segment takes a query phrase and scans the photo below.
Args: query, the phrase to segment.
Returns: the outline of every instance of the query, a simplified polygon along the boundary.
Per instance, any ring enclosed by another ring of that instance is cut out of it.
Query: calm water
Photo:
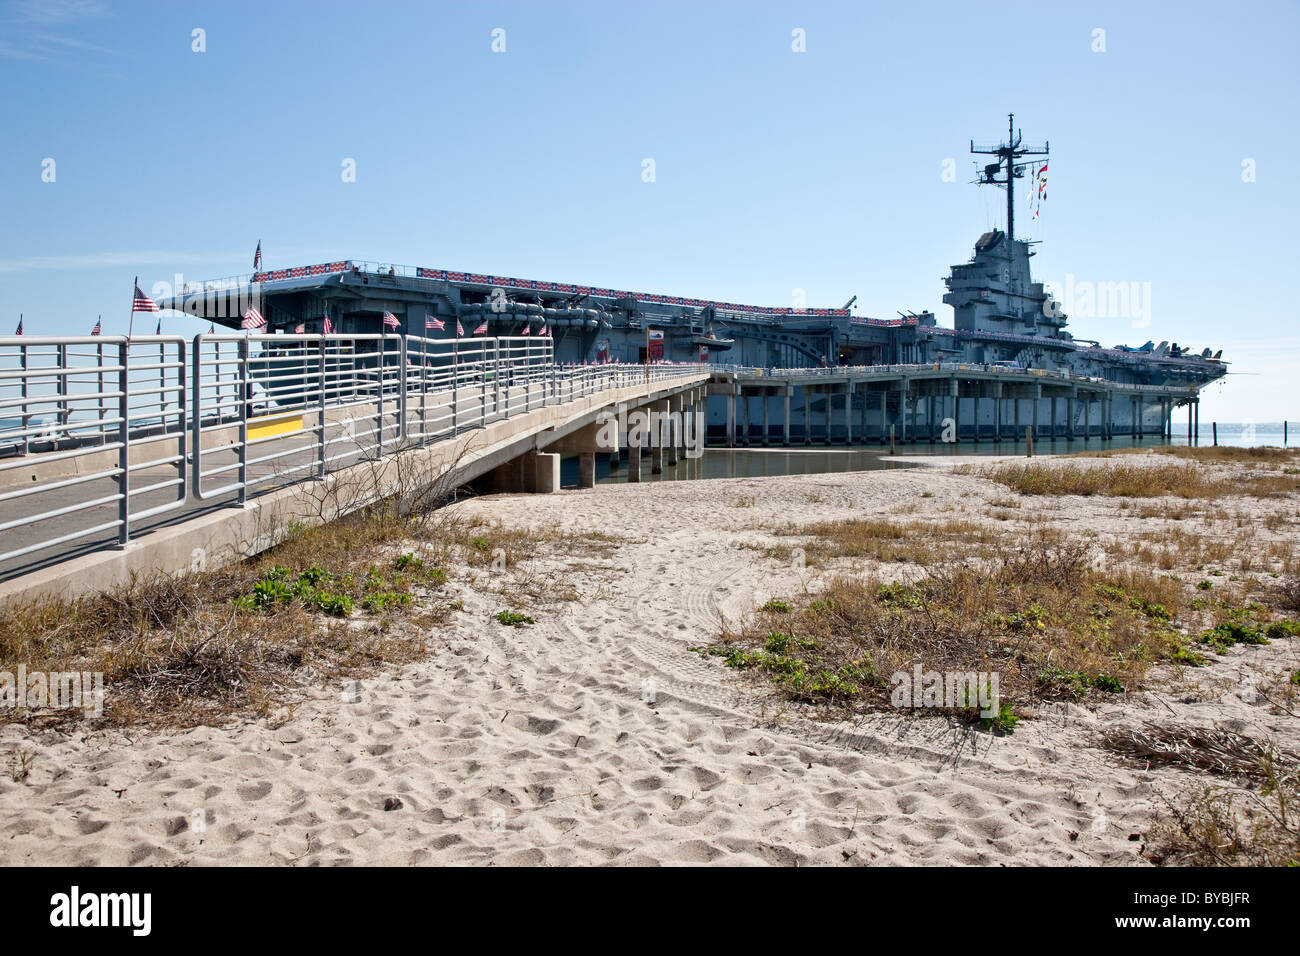
[[[649,455],[643,456],[641,481],[690,480],[859,471],[915,467],[899,457],[933,456],[1008,455],[1025,454],[1023,442],[982,440],[978,445],[967,440],[954,444],[920,442],[897,445],[897,455],[891,456],[888,449],[877,444],[834,447],[707,448],[699,459],[680,458],[677,467],[665,467],[663,474],[652,475]],[[1140,441],[1118,436],[1106,444],[1094,438],[1086,442],[1078,438],[1073,442],[1040,440],[1035,442],[1035,454],[1065,454],[1090,450],[1156,447],[1164,443],[1151,437]],[[1256,426],[1252,435],[1246,426],[1219,424],[1219,444],[1235,446],[1283,445],[1280,423],[1275,433],[1264,426]],[[627,481],[626,457],[617,470],[611,470],[608,454],[599,454],[596,463],[596,483],[618,483]],[[562,485],[576,488],[578,480],[577,458],[567,458],[562,461]],[[1202,445],[1212,444],[1211,428],[1202,426]],[[1296,425],[1289,427],[1289,445],[1300,443]],[[1186,446],[1185,432],[1168,444]]]

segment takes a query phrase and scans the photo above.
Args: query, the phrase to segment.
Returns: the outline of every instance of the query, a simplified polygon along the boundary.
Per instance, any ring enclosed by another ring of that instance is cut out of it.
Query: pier
[[[800,369],[716,368],[709,384],[709,395],[720,396],[722,409],[710,429],[711,443],[727,447],[888,443],[891,431],[900,443],[1023,439],[1026,427],[1043,439],[1109,440],[1119,433],[1135,438],[1174,438],[1174,409],[1188,408],[1188,441],[1193,440],[1199,405],[1199,390],[1190,386],[1126,384],[1059,371],[952,363]]]
[[[597,453],[619,454],[630,436],[619,430],[611,448],[599,448],[601,421],[645,417],[673,421],[702,408],[709,371],[699,365],[566,365],[555,362],[550,338],[472,338],[434,341],[399,335],[272,335],[205,334],[194,337],[0,337],[0,600],[85,593],[123,583],[133,574],[216,566],[268,549],[299,525],[331,520],[382,499],[472,485],[492,492],[557,492],[562,455],[579,457],[581,486],[593,486]],[[684,435],[680,429],[633,429],[631,438],[649,453],[651,471],[675,465]],[[642,455],[627,454],[628,473],[639,477]]]

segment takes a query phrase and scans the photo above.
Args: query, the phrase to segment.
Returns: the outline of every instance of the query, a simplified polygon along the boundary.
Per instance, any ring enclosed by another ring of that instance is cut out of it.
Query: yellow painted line
[[[299,414],[280,415],[268,416],[248,420],[248,435],[250,439],[257,439],[297,432],[303,429],[303,416]]]

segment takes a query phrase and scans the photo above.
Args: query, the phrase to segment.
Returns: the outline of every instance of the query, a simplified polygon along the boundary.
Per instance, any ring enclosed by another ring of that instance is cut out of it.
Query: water
[[[976,444],[968,440],[957,443],[898,443],[896,455],[890,456],[888,447],[873,443],[848,447],[793,447],[707,448],[699,459],[680,458],[677,467],[665,467],[662,475],[651,474],[650,456],[643,455],[641,473],[642,482],[837,473],[915,467],[914,463],[899,458],[1025,455],[1024,441],[993,441],[985,439]],[[1067,454],[1088,451],[1187,445],[1186,434],[1166,443],[1157,438],[1132,439],[1118,436],[1106,443],[1094,438],[1087,441],[1035,440],[1035,455]],[[1240,423],[1219,425],[1219,445],[1238,447],[1282,445],[1282,424],[1277,423],[1275,432],[1263,425],[1256,425],[1253,435]],[[608,453],[596,455],[596,480],[598,484],[627,482],[626,451],[618,469],[611,470]],[[563,487],[578,487],[578,463],[576,457],[561,460],[561,480]],[[1300,442],[1297,426],[1291,426],[1288,434],[1292,448]],[[1202,426],[1202,446],[1211,445],[1211,428]]]

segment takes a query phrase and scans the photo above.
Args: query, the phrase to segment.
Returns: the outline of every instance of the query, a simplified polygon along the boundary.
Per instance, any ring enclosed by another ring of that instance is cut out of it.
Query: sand
[[[770,541],[760,526],[916,508],[909,519],[967,509],[978,515],[1009,492],[932,460],[924,469],[599,487],[547,496],[491,496],[453,506],[463,516],[598,531],[628,540],[607,557],[583,557],[576,571],[562,554],[541,558],[532,571],[572,580],[581,598],[536,609],[534,627],[508,628],[492,620],[503,599],[474,585],[474,571],[454,568],[451,592],[466,604],[451,626],[430,632],[430,657],[349,685],[311,688],[278,716],[182,731],[35,732],[18,725],[0,726],[0,759],[22,750],[36,756],[25,781],[0,774],[0,855],[5,864],[866,864],[1138,864],[1167,797],[1197,780],[1188,772],[1130,766],[1095,745],[1099,731],[1153,720],[1223,727],[1297,746],[1295,722],[1241,696],[1241,677],[1298,666],[1290,641],[1232,652],[1189,678],[1089,710],[1073,707],[1021,722],[1014,735],[998,737],[937,717],[875,714],[850,722],[825,723],[781,702],[761,683],[689,651],[715,640],[721,615],[733,621],[770,596],[794,594],[821,572],[779,565],[743,543]],[[1133,523],[1106,499],[1038,499],[1024,506],[1055,525],[1121,533]]]

